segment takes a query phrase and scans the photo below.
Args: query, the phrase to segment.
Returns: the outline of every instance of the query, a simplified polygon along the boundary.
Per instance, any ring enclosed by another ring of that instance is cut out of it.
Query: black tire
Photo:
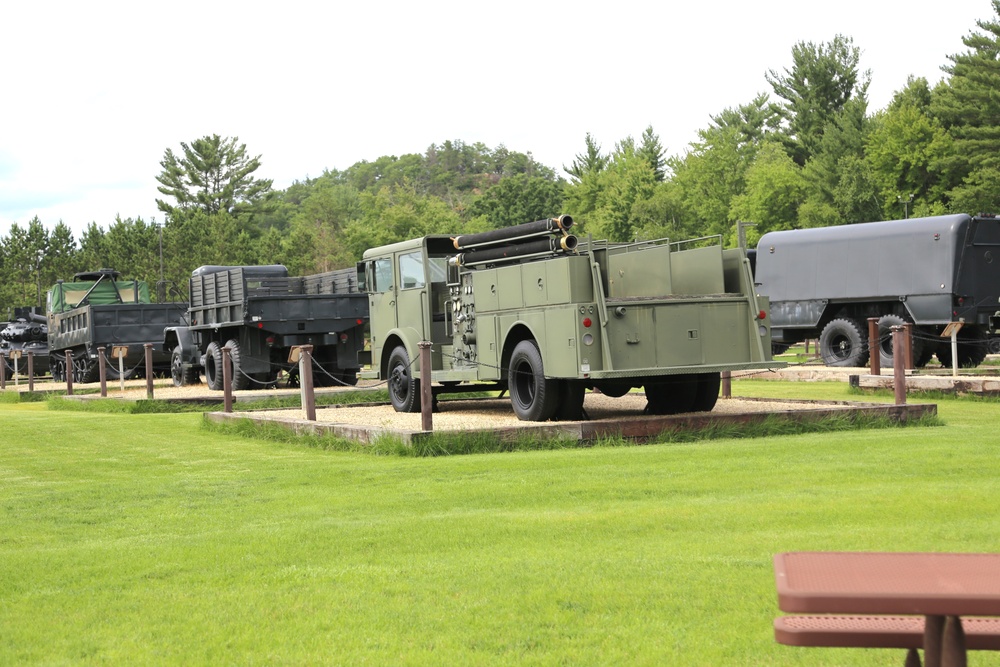
[[[564,380],[560,382],[559,393],[559,400],[553,418],[560,421],[579,421],[585,418],[583,407],[585,397],[586,387],[582,382],[574,380]]]
[[[958,358],[957,367],[962,368],[974,368],[985,360],[988,350],[988,340],[986,334],[981,331],[968,331],[964,328],[959,331],[957,344]],[[952,365],[951,344],[950,340],[943,340],[937,347],[936,355],[943,366],[949,369]]]
[[[179,387],[196,384],[200,384],[200,375],[197,368],[184,368],[181,350],[179,347],[173,350],[171,354],[171,362],[170,373],[174,386]]]
[[[49,361],[50,371],[53,382],[65,382],[66,377],[65,372],[65,364],[63,359],[57,356],[50,356]]]
[[[836,367],[863,367],[868,363],[869,357],[867,330],[859,325],[855,320],[847,318],[839,318],[831,321],[824,328],[819,339],[820,351],[825,365]]]
[[[343,386],[356,386],[358,382],[358,374],[361,369],[356,368],[354,369],[345,369],[336,374],[337,378]]]
[[[229,351],[231,370],[231,384],[234,391],[248,389],[250,384],[250,377],[243,371],[242,362],[242,353],[239,341],[235,339],[231,339],[224,345]]]
[[[110,380],[119,380],[122,376],[119,371],[118,363],[119,359],[106,359],[105,367],[106,371],[106,377]],[[137,368],[129,368],[127,358],[122,366],[124,370],[124,379],[128,379],[135,375],[137,371]],[[144,364],[142,366],[144,369]]]
[[[619,398],[624,396],[630,392],[632,388],[631,384],[611,382],[600,383],[596,388],[603,394],[613,398]]]
[[[989,337],[987,345],[987,350],[989,354],[1000,354],[1000,336]]]
[[[907,320],[897,315],[891,314],[879,317],[878,324],[880,366],[887,369],[892,368],[894,363],[894,357],[891,327],[907,325]],[[920,366],[919,362],[924,356],[924,341],[916,327],[911,327],[912,334],[911,343],[914,367]],[[929,358],[923,361],[925,365]]]
[[[82,384],[92,383],[99,379],[99,369],[96,363],[84,358],[74,359],[73,364],[74,382]]]
[[[916,368],[924,368],[931,360],[935,356],[936,344],[931,344],[927,341],[922,341],[920,356],[915,359],[914,363]]]
[[[420,384],[411,367],[408,353],[404,346],[397,346],[391,353],[388,361],[387,384],[391,402],[396,412],[417,412],[421,411]]]
[[[705,373],[699,375],[698,385],[692,410],[700,412],[709,412],[714,409],[719,396],[721,384],[721,373]]]
[[[223,381],[222,356],[221,347],[214,340],[207,345],[204,362],[204,367],[206,382],[211,390],[216,391],[220,391],[224,390]]]
[[[681,374],[658,379],[643,386],[648,401],[644,413],[654,415],[664,415],[677,414],[694,411],[701,385],[698,374]]]
[[[545,378],[541,354],[534,340],[526,340],[518,343],[513,350],[508,367],[508,387],[514,412],[521,421],[547,421],[553,417],[559,405],[559,380]]]

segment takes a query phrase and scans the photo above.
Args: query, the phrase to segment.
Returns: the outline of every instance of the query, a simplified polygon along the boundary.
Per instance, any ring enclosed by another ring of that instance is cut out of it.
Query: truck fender
[[[179,327],[168,327],[164,329],[164,338],[163,351],[170,353],[179,348],[183,362],[187,364],[192,364],[197,366],[201,366],[201,357],[200,352],[195,342],[193,333],[189,327],[177,326]]]
[[[415,371],[419,371],[419,357],[418,344],[420,340],[419,332],[414,328],[410,327],[398,328],[390,329],[385,335],[378,363],[380,378],[385,380],[386,366],[394,348],[401,344],[406,350]]]

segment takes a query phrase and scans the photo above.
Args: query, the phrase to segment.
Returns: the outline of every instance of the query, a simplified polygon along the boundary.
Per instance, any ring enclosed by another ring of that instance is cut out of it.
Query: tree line
[[[942,68],[948,76],[932,87],[925,78],[909,78],[886,108],[870,112],[867,95],[872,72],[859,70],[860,50],[849,36],[838,35],[827,43],[799,42],[792,47],[790,66],[764,75],[769,91],[715,115],[683,154],[667,156],[652,126],[637,139],[625,136],[607,151],[588,133],[582,151],[558,170],[537,162],[531,154],[455,140],[432,145],[423,153],[381,157],[296,182],[282,191],[256,175],[263,162],[235,137],[207,136],[165,151],[158,177],[162,221],[118,217],[105,228],[92,221],[77,240],[62,220],[50,230],[36,217],[0,238],[0,317],[16,306],[44,306],[45,290],[58,279],[70,279],[76,272],[108,267],[137,278],[174,287],[159,293],[184,295],[191,270],[204,264],[286,264],[292,274],[307,274],[351,266],[367,248],[432,233],[474,233],[570,212],[582,233],[615,241],[667,237],[678,239],[721,234],[728,246],[736,245],[736,222],[751,222],[750,244],[767,231],[959,212],[1000,212],[1000,69],[1000,0],[992,0],[993,17],[979,21],[963,40],[966,50],[948,57]]]

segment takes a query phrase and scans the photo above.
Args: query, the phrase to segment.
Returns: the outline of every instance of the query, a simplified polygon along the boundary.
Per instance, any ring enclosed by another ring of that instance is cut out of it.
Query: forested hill
[[[282,191],[258,175],[267,156],[254,155],[235,137],[206,136],[165,151],[158,176],[162,227],[147,220],[130,218],[91,223],[78,239],[62,221],[50,227],[37,218],[13,227],[0,241],[0,320],[14,306],[43,305],[46,288],[78,271],[109,267],[153,283],[162,276],[184,289],[191,270],[203,264],[285,263],[295,275],[351,266],[366,248],[430,233],[468,233],[569,213],[584,233],[613,240],[662,237],[679,239],[718,234],[733,246],[736,221],[753,222],[750,243],[768,230],[831,225],[954,212],[1000,212],[1000,36],[1000,0],[992,0],[994,16],[977,22],[963,40],[967,49],[942,63],[946,78],[933,86],[920,78],[903,82],[886,109],[869,110],[867,91],[872,73],[859,70],[860,50],[849,37],[839,36],[826,43],[801,42],[792,47],[791,66],[768,71],[761,84],[770,91],[715,115],[684,154],[666,156],[653,127],[604,147],[589,135],[581,138],[581,151],[560,165],[539,165],[530,153],[455,140],[432,145],[424,153],[381,157],[295,183]],[[669,109],[649,113],[669,118]]]

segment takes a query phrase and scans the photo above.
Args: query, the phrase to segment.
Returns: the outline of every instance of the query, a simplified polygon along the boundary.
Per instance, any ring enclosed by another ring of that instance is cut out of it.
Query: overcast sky
[[[78,235],[91,221],[107,229],[116,216],[163,220],[155,206],[157,180],[164,151],[206,135],[237,136],[263,163],[256,176],[273,179],[275,188],[379,156],[423,152],[430,144],[452,139],[532,153],[539,162],[559,170],[583,150],[585,134],[590,131],[606,152],[627,135],[637,138],[652,124],[668,154],[682,153],[714,114],[770,91],[764,73],[791,67],[791,47],[799,41],[830,42],[837,33],[851,37],[862,51],[861,68],[872,70],[871,110],[883,108],[911,74],[937,82],[947,55],[966,50],[960,39],[976,28],[975,20],[995,18],[990,0],[952,0],[946,4],[850,0],[821,4],[798,0],[691,2],[644,0],[485,3],[436,0],[421,2],[218,2],[211,0],[160,2],[56,2],[0,2],[0,235],[37,215],[49,230],[61,219]]]

